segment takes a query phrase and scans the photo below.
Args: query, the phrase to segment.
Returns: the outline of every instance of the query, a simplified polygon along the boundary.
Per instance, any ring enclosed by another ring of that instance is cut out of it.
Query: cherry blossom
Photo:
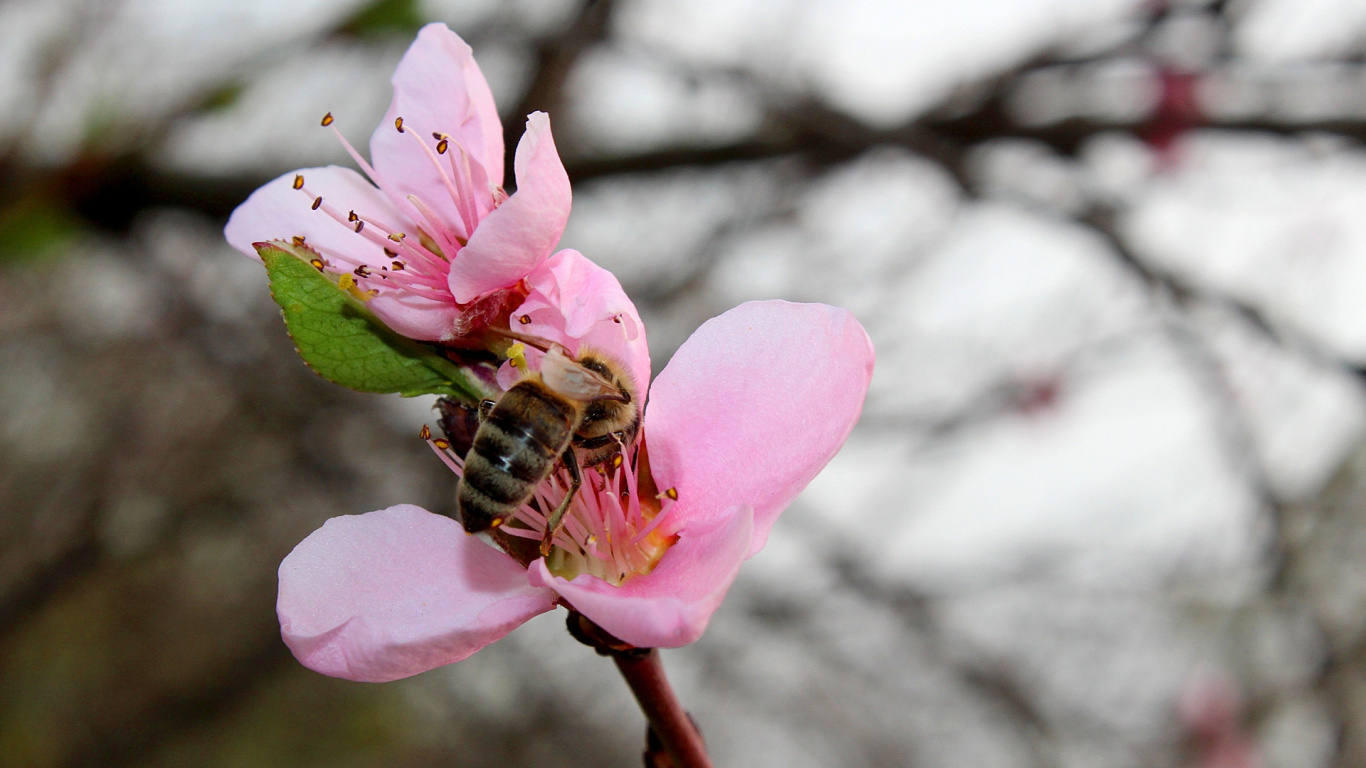
[[[528,619],[560,605],[571,607],[619,639],[639,647],[678,647],[699,639],[746,559],[761,550],[778,515],[839,450],[859,416],[873,367],[874,351],[862,326],[847,311],[823,305],[769,301],[746,303],[704,323],[682,346],[649,388],[639,445],[625,447],[617,459],[588,472],[547,557],[517,555],[516,539],[540,543],[547,510],[563,497],[568,481],[561,470],[545,481],[513,521],[499,527],[500,551],[453,520],[408,504],[330,520],[296,547],[281,565],[278,610],[284,639],[300,661],[318,672],[359,681],[390,681],[465,658]],[[649,361],[641,319],[613,276],[573,251],[563,252],[537,270],[524,303],[512,312],[513,327],[563,345],[571,355],[586,347],[611,356],[629,371],[643,392],[649,379]],[[460,458],[444,438],[428,438],[455,472],[462,468]]]
[[[514,158],[517,189],[510,197],[503,191],[504,137],[491,92],[465,41],[441,23],[424,26],[393,75],[394,97],[385,118],[370,137],[371,165],[336,132],[349,153],[374,184],[353,170],[335,166],[299,169],[264,185],[235,210],[224,232],[230,244],[252,256],[255,243],[277,239],[302,241],[319,254],[318,264],[371,296],[368,307],[395,332],[419,340],[453,342],[487,325],[519,301],[520,281],[550,256],[564,229],[571,206],[571,189],[545,113],[531,113]],[[334,123],[331,113],[322,119],[326,127]]]

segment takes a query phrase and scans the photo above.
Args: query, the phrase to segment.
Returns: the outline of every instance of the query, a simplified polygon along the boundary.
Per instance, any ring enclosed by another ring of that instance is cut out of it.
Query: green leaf
[[[80,219],[59,201],[42,193],[27,193],[0,208],[0,261],[37,261],[59,254],[63,246],[83,228]]]
[[[318,256],[306,247],[274,241],[256,246],[269,276],[272,296],[281,309],[288,330],[302,359],[317,373],[332,382],[363,392],[407,395],[442,394],[473,402],[484,396],[459,367],[427,345],[398,335],[377,319],[354,295],[309,262]]]
[[[340,31],[362,37],[371,37],[394,33],[410,36],[416,33],[426,22],[416,0],[376,0],[367,6],[361,9],[340,27]]]

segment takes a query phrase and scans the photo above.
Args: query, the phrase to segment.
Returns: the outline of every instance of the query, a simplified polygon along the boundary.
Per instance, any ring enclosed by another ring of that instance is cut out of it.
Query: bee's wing
[[[544,383],[554,391],[568,398],[586,402],[601,400],[615,400],[629,403],[629,398],[617,386],[597,373],[582,366],[571,358],[557,345],[553,345],[541,360],[540,371]]]

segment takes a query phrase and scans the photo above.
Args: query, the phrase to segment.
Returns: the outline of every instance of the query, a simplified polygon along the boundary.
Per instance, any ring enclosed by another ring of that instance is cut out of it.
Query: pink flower
[[[1202,677],[1191,682],[1184,691],[1178,708],[1180,719],[1197,752],[1199,768],[1260,768],[1262,764],[1255,741],[1244,729],[1242,724],[1243,706],[1236,684],[1223,677]]]
[[[518,298],[506,294],[550,255],[563,231],[572,202],[569,181],[554,144],[547,115],[532,113],[513,160],[519,188],[510,198],[502,191],[504,154],[502,129],[490,91],[467,44],[441,23],[424,26],[393,75],[394,97],[385,119],[372,135],[370,146],[373,168],[342,138],[344,146],[378,188],[350,169],[333,166],[297,170],[266,184],[235,210],[224,232],[230,244],[252,256],[255,242],[301,238],[319,254],[329,272],[351,272],[361,288],[374,296],[368,306],[385,323],[402,335],[426,341],[451,341],[481,328]]]
[[[838,451],[859,416],[875,358],[865,331],[847,311],[822,305],[770,301],[747,303],[707,322],[684,344],[650,387],[642,430],[644,448],[586,475],[549,557],[519,560],[464,532],[458,522],[409,505],[332,519],[297,546],[280,567],[279,615],[284,639],[302,664],[325,674],[361,681],[391,681],[465,658],[532,617],[565,602],[613,635],[639,647],[677,647],[699,638],[745,560],[760,549],[779,514]],[[613,277],[576,253],[568,251],[540,269],[525,303],[513,312],[514,327],[565,344],[571,353],[586,345],[623,363],[644,391],[650,369],[638,315]],[[545,525],[541,512],[527,504],[515,520],[499,527],[498,535],[538,543]],[[542,484],[536,494],[542,511],[562,498],[567,481],[561,472]],[[442,457],[458,472],[462,462],[447,449]]]

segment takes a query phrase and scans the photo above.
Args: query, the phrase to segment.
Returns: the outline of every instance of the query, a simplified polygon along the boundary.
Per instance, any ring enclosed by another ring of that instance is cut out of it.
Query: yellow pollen
[[[529,324],[532,322],[531,318],[527,315],[523,315],[518,319],[519,323],[524,325]]]
[[[433,441],[433,445],[439,449],[444,450],[449,449],[450,445],[449,441],[441,438],[438,438]]]
[[[431,435],[430,431],[429,426],[424,424],[421,428],[419,435],[421,439],[426,440],[430,439]]]
[[[510,346],[508,350],[508,357],[514,368],[524,375],[528,372],[528,364],[525,357],[526,348],[522,343],[518,342]]]
[[[437,143],[436,148],[438,154],[445,154],[448,148],[448,140],[442,139]]]
[[[397,232],[389,235],[389,239],[395,242],[401,242],[406,236],[406,234],[401,232]]]
[[[321,259],[315,258],[310,260],[310,264],[314,267],[320,271],[323,271],[325,264]]]
[[[490,524],[490,528],[496,528],[502,525],[504,521],[502,518],[494,519]]]
[[[332,113],[328,112],[324,116],[321,121],[321,125],[324,127],[330,126],[334,120]]]
[[[402,133],[404,132],[403,123],[403,119],[401,116],[396,118],[395,122],[395,126],[398,132]]]
[[[663,495],[668,497],[671,500],[677,500],[679,496],[676,488],[670,487],[665,491]]]
[[[623,456],[619,453],[614,456],[613,461],[613,468],[618,468],[622,466],[623,462]]]
[[[297,190],[301,189],[304,185],[304,177],[300,174],[296,174],[293,183],[293,189]]]
[[[338,285],[342,290],[349,290],[357,285],[355,279],[350,273],[344,273],[339,276]]]

